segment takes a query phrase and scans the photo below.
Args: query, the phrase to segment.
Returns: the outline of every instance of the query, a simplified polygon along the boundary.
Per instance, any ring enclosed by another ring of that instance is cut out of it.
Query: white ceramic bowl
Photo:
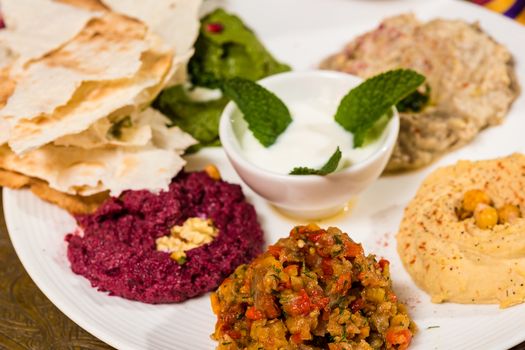
[[[385,167],[394,147],[399,129],[399,116],[394,107],[393,116],[383,132],[380,143],[374,153],[364,160],[326,176],[304,175],[300,176],[279,174],[262,168],[251,162],[244,155],[233,125],[243,116],[234,102],[229,102],[223,112],[220,122],[220,138],[225,152],[236,171],[245,183],[259,195],[288,214],[301,219],[319,219],[335,214],[352,198],[364,190],[379,177]],[[333,116],[341,99],[352,88],[360,84],[361,79],[348,74],[328,71],[304,71],[302,72],[289,72],[276,75],[264,79],[258,82],[274,93],[286,104],[296,103],[300,100],[307,104],[314,99],[328,99],[333,102],[326,114]]]

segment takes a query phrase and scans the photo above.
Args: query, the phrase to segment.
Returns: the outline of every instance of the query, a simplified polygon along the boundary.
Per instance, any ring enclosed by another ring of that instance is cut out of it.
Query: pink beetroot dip
[[[153,304],[180,302],[214,289],[239,265],[248,262],[261,252],[263,241],[263,234],[252,205],[246,202],[240,186],[211,179],[205,172],[181,173],[173,180],[168,190],[156,194],[146,191],[127,191],[119,198],[110,198],[93,214],[76,217],[83,234],[73,233],[66,236],[68,255],[72,270],[88,279],[93,286],[112,295]],[[209,244],[187,251],[187,261],[181,266],[168,253],[156,251],[155,239],[169,234],[170,228],[181,224],[189,217],[211,218],[220,234]]]

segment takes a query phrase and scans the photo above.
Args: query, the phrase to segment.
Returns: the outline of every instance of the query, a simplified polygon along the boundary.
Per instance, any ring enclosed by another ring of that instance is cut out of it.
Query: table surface
[[[90,349],[99,350],[112,348],[88,333],[78,326],[57,309],[38,288],[33,282],[23,267],[15,252],[8,235],[2,206],[0,208],[0,349],[18,350],[27,349],[35,350]]]

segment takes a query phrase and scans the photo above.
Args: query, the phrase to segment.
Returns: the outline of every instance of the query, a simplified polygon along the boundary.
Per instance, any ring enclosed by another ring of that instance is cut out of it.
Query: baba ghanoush
[[[377,28],[354,39],[339,53],[328,58],[321,64],[321,68],[346,72],[366,78],[391,69],[408,68],[415,70],[426,77],[427,85],[398,105],[401,120],[398,141],[386,170],[392,172],[418,168],[426,165],[448,151],[468,143],[484,128],[501,123],[519,92],[513,65],[513,59],[509,50],[486,34],[477,23],[472,24],[459,20],[437,19],[422,23],[413,14],[404,14],[385,19]]]

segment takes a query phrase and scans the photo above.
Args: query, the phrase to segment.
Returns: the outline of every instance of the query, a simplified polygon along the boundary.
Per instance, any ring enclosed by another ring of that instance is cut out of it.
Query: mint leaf
[[[416,90],[396,104],[396,107],[399,112],[411,112],[418,113],[429,104],[430,100],[431,89],[429,85],[425,83],[424,91],[419,91],[419,89]]]
[[[380,118],[385,114],[395,105],[414,91],[425,81],[425,77],[412,70],[404,69],[397,69],[380,74],[369,79],[350,91],[341,101],[334,118],[342,126],[353,134],[354,140],[354,147],[361,147],[367,133]]]
[[[255,137],[263,146],[268,147],[273,144],[281,133],[285,131],[288,126],[292,121],[290,113],[285,104],[273,93],[256,83],[246,79],[240,78],[234,78],[221,83],[224,95],[233,100],[243,114],[249,128]]]
[[[342,154],[338,146],[336,150],[333,154],[329,159],[325,165],[319,169],[314,169],[306,167],[295,167],[290,173],[290,175],[321,175],[323,176],[333,172],[336,170],[341,158]]]

